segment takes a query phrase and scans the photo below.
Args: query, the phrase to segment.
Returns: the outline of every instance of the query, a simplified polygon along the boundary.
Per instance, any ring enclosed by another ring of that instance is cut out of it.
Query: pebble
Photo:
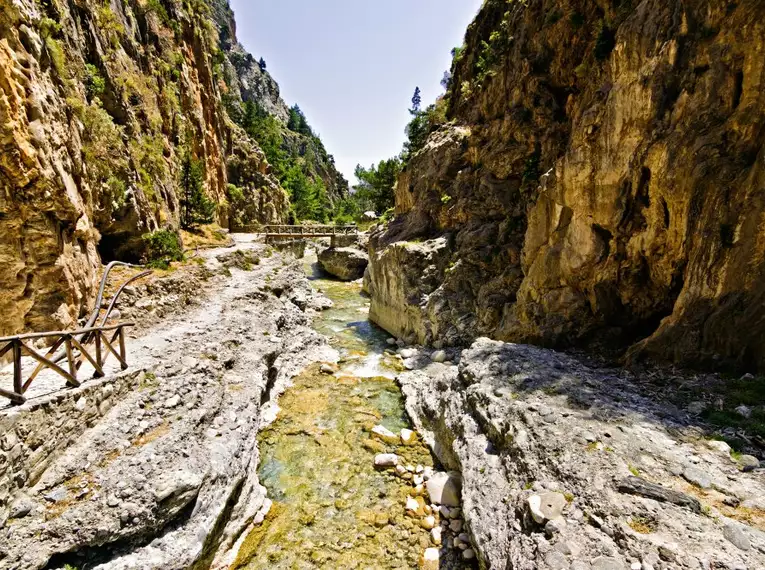
[[[399,436],[395,434],[380,424],[372,428],[371,432],[372,438],[380,440],[386,443],[395,444],[399,443],[400,439]]]
[[[453,532],[458,533],[462,530],[462,526],[463,526],[462,520],[458,519],[454,520],[452,520],[449,525],[449,527]]]
[[[441,350],[439,350],[432,353],[431,358],[432,361],[438,363],[442,363],[446,361],[446,355],[445,351]]]
[[[434,516],[430,515],[431,516],[427,516],[422,520],[421,525],[424,529],[429,530],[430,530],[434,529],[436,525],[436,521]]]
[[[376,467],[392,467],[398,465],[399,457],[395,454],[379,454],[375,456],[374,463]]]
[[[323,365],[322,363],[320,370],[323,374],[327,374],[329,375],[334,374],[334,370],[332,366],[330,364],[324,363]]]
[[[413,445],[416,441],[416,435],[414,431],[405,428],[401,429],[400,436],[401,442],[405,445]]]
[[[386,340],[386,343],[390,346],[392,346],[396,344],[396,339],[391,337]]]
[[[472,549],[468,548],[463,551],[462,555],[463,559],[467,560],[471,560],[475,558],[475,553]]]
[[[421,566],[422,570],[439,570],[440,564],[439,560],[440,556],[439,549],[432,547],[426,549],[423,555],[423,562]]]
[[[442,530],[440,526],[436,526],[430,531],[431,541],[436,545],[441,545],[442,541]]]
[[[408,497],[406,503],[406,510],[415,513],[419,510],[420,506],[418,502],[414,498],[410,497]]]
[[[170,409],[168,408],[173,408],[177,407],[180,403],[181,399],[179,395],[175,394],[166,400],[164,404],[164,407]]]
[[[631,565],[631,570],[641,570],[642,568],[642,564],[639,562],[633,562]]]

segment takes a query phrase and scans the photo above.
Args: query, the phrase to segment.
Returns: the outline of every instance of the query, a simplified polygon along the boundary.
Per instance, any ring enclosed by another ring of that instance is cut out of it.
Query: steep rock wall
[[[685,364],[765,368],[765,106],[765,28],[762,2],[676,2],[534,1],[511,3],[488,0],[468,30],[465,45],[455,62],[449,96],[449,120],[410,161],[396,188],[397,219],[373,237],[369,285],[378,312],[404,310],[402,303],[387,303],[380,284],[404,272],[390,243],[447,237],[450,260],[437,287],[413,285],[405,290],[406,310],[420,310],[425,324],[414,331],[392,330],[426,342],[464,343],[479,335],[555,346],[602,343]]]
[[[70,326],[92,305],[101,258],[138,260],[142,253],[142,234],[164,227],[177,228],[179,217],[179,178],[183,157],[188,153],[205,164],[205,192],[218,204],[217,221],[228,225],[227,184],[237,184],[246,198],[244,217],[251,221],[280,222],[286,219],[290,203],[257,145],[228,117],[221,99],[233,87],[226,84],[222,70],[231,55],[214,20],[210,3],[200,0],[165,0],[161,2],[73,0],[0,0],[0,263],[0,336],[28,329],[56,329]]]

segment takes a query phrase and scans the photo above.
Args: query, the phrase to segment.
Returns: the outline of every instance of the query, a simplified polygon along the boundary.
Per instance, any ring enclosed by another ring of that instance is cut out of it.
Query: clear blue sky
[[[454,46],[461,45],[466,28],[477,12],[483,0],[230,0],[235,13],[239,40],[256,58],[264,57],[270,72],[280,85],[283,97],[289,105],[298,103],[305,113],[309,123],[320,136],[342,172],[353,183],[353,171],[357,162],[365,166],[400,153],[409,116],[407,111],[415,87],[420,85],[424,105],[431,103],[443,92],[440,82],[451,61],[450,51]]]

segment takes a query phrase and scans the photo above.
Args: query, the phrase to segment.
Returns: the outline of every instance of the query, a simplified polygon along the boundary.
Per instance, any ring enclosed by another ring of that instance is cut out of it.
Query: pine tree
[[[204,164],[199,160],[193,158],[190,152],[186,152],[182,160],[180,185],[182,193],[181,204],[181,226],[185,229],[189,229],[199,224],[209,223],[213,221],[216,205],[212,200],[208,199],[204,193]]]
[[[261,71],[261,72],[265,72],[267,67],[265,60],[261,57],[258,64]]]
[[[414,115],[420,111],[422,101],[420,88],[417,86],[415,90],[414,94],[412,98],[412,109],[409,111]]]

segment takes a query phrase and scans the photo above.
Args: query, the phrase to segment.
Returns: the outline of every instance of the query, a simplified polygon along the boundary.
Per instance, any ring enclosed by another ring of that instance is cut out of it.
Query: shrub
[[[170,230],[156,230],[158,231],[143,235],[142,239],[145,245],[146,253],[147,266],[152,268],[165,269],[169,268],[171,262],[176,261],[182,261],[184,256],[179,235],[175,232]]]
[[[97,67],[91,64],[86,64],[85,68],[86,78],[85,78],[87,94],[90,99],[101,96],[105,90],[106,84],[105,80],[101,75]]]

